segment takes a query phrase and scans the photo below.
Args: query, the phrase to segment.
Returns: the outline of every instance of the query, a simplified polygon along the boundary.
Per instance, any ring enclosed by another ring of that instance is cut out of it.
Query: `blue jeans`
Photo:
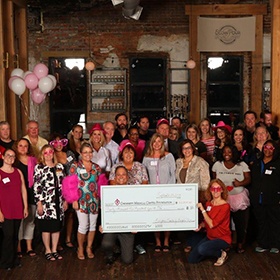
[[[188,262],[191,263],[197,263],[208,257],[214,257],[219,258],[221,255],[221,250],[225,249],[229,247],[229,244],[224,241],[225,240],[218,239],[210,240],[206,237],[204,237],[192,250],[188,258]]]

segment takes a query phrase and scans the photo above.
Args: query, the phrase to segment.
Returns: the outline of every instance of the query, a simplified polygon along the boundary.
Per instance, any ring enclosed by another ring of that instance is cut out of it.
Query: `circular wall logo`
[[[236,39],[240,37],[241,32],[237,30],[237,29],[230,25],[226,25],[221,28],[216,30],[215,33],[216,37],[214,38],[217,38],[222,42],[225,44],[230,44],[237,40]]]

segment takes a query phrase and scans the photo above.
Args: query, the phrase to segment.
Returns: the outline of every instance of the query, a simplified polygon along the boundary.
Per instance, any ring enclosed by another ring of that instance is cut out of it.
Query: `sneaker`
[[[255,248],[255,251],[259,253],[262,253],[268,250],[264,248],[258,246],[258,247]]]
[[[270,253],[278,254],[279,253],[279,249],[277,248],[271,248],[270,251]]]
[[[142,245],[138,244],[135,248],[138,254],[141,255],[146,253],[146,251],[143,247]]]
[[[216,263],[214,263],[214,266],[222,266],[224,264],[228,257],[226,252],[222,250],[221,256],[217,259]]]

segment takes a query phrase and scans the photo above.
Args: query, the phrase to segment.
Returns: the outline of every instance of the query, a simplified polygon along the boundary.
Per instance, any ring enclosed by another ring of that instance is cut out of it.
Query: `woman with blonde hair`
[[[45,145],[40,152],[38,163],[35,167],[34,174],[34,196],[37,207],[36,216],[38,220],[38,225],[39,229],[42,233],[42,238],[45,248],[45,258],[50,261],[61,260],[62,256],[57,252],[57,248],[62,227],[62,223],[64,216],[64,212],[67,208],[67,202],[64,201],[61,190],[62,186],[62,180],[65,176],[63,164],[57,162],[54,155],[54,148],[50,145]]]
[[[94,124],[89,133],[90,137],[89,142],[93,150],[91,161],[98,165],[101,169],[101,173],[98,179],[98,194],[100,194],[100,187],[103,185],[108,185],[108,181],[109,175],[112,165],[110,154],[110,153],[108,149],[104,147],[105,141],[105,132],[101,125],[97,123],[98,124]]]
[[[175,172],[176,168],[175,163],[175,159],[171,153],[165,151],[164,142],[163,138],[160,134],[156,133],[152,136],[149,145],[148,149],[143,159],[143,164],[146,168],[148,173],[149,179],[150,184],[174,184],[176,180],[175,179]],[[155,252],[160,252],[162,248],[164,252],[169,252],[170,249],[169,244],[170,231],[164,231],[164,239],[163,248],[161,245],[160,232],[155,232],[156,243]]]
[[[73,126],[71,130],[68,145],[68,149],[72,151],[75,155],[75,159],[76,157],[78,160],[80,153],[80,149],[83,142],[83,128],[81,125],[77,124]]]
[[[213,161],[213,156],[215,145],[215,137],[212,128],[210,119],[206,118],[203,118],[200,122],[198,126],[200,131],[200,140],[206,145],[207,151],[207,162],[211,165]]]

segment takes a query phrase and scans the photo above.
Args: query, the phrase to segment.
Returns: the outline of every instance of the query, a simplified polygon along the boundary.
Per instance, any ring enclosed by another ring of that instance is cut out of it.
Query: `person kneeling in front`
[[[106,257],[106,264],[113,264],[115,260],[114,248],[118,239],[120,246],[121,254],[121,258],[124,263],[129,264],[133,262],[133,258],[134,238],[135,234],[131,233],[104,233],[101,245],[105,253]],[[115,171],[115,185],[126,185],[128,181],[128,170],[123,166],[118,166]],[[103,229],[100,225],[99,229],[101,233],[103,233]]]
[[[230,246],[231,242],[230,219],[230,207],[226,200],[228,195],[228,192],[226,187],[222,181],[218,179],[215,179],[210,182],[205,194],[207,199],[206,206],[206,210],[202,204],[203,203],[198,203],[197,205],[201,212],[205,220],[201,223],[196,231],[198,231],[205,226],[206,230],[206,236],[196,244],[192,250],[188,258],[188,263],[197,263],[208,257],[216,257],[217,259],[213,266],[219,266],[223,265],[227,258],[227,254],[225,250]]]

